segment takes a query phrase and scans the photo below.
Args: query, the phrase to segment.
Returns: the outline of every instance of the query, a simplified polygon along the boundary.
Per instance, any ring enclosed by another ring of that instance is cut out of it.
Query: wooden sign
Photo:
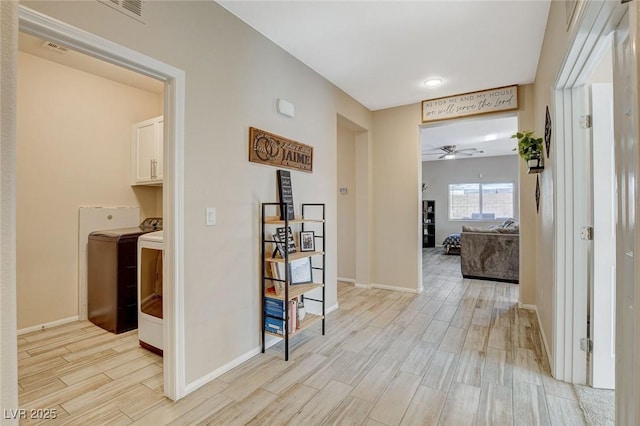
[[[311,173],[313,169],[313,147],[255,128],[250,127],[249,138],[249,161],[279,167],[303,171]]]
[[[518,108],[518,102],[517,85],[504,87],[469,93],[448,97],[426,100],[422,102],[422,123],[465,117],[496,112],[514,110]]]

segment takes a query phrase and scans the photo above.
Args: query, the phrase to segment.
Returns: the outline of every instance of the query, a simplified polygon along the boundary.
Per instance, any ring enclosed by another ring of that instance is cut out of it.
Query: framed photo
[[[274,258],[276,252],[279,252],[281,257],[284,258],[285,254],[285,240],[286,242],[286,249],[289,253],[293,253],[297,251],[297,249],[290,226],[287,228],[283,227],[276,228],[276,233],[272,234],[273,239],[276,243],[276,251],[274,251]]]
[[[312,282],[312,274],[311,259],[308,257],[299,259],[290,262],[290,276],[292,285],[299,284],[303,284]]]
[[[315,251],[315,240],[314,231],[301,231],[299,237],[300,251],[305,252],[311,251]]]

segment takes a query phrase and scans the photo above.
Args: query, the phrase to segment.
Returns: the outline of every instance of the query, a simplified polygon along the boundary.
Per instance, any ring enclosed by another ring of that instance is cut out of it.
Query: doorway
[[[31,35],[42,37],[69,48],[163,81],[165,85],[164,110],[164,152],[165,194],[163,203],[165,254],[163,293],[166,304],[164,334],[165,350],[163,362],[164,368],[164,394],[175,401],[185,395],[184,352],[184,311],[182,306],[184,281],[182,268],[183,260],[183,185],[184,105],[185,77],[184,72],[156,60],[33,11],[21,5],[18,9],[19,19],[19,30]],[[15,175],[3,175],[3,186],[15,187]],[[14,224],[2,222],[3,234],[14,235]],[[6,312],[15,312],[16,307],[3,303],[2,310]],[[9,203],[2,207],[15,211],[15,204]],[[15,144],[15,139],[8,139],[7,145]],[[15,147],[7,146],[8,152],[15,152]],[[15,165],[15,159],[3,158],[3,161],[12,161]],[[15,272],[15,264],[7,266]],[[2,105],[9,110],[12,105]]]
[[[554,84],[554,98],[557,154],[554,159],[556,188],[562,198],[557,197],[554,209],[555,224],[554,352],[551,367],[555,378],[577,384],[591,383],[595,386],[616,388],[616,424],[635,424],[636,397],[634,379],[628,372],[634,370],[636,322],[633,297],[626,299],[623,294],[633,294],[635,285],[633,260],[625,263],[626,253],[633,254],[635,234],[635,185],[629,186],[635,177],[637,158],[636,91],[636,60],[632,51],[636,32],[637,4],[588,3],[583,4],[575,28],[581,34],[570,47],[564,63]],[[601,108],[612,102],[610,87],[592,84],[587,93],[585,88],[595,74],[601,58],[613,65],[613,71],[608,79],[613,81],[614,102],[612,108]],[[607,366],[600,365],[596,348],[605,350],[601,360],[607,358]],[[584,336],[592,337],[594,351],[588,364],[589,341]],[[614,169],[617,192],[612,191],[611,173],[609,169]],[[596,103],[600,104],[593,111],[593,121],[586,106]],[[611,222],[617,222],[614,242]],[[613,123],[615,141],[611,142],[611,128]],[[615,166],[610,165],[612,155],[615,159]],[[593,132],[593,146],[589,140]],[[615,369],[615,383],[611,378]],[[605,122],[606,131],[600,128]]]
[[[337,255],[338,281],[342,283],[348,283],[361,288],[371,288],[371,246],[370,242],[372,221],[371,214],[371,145],[369,131],[356,123],[338,114],[336,127],[337,189]]]

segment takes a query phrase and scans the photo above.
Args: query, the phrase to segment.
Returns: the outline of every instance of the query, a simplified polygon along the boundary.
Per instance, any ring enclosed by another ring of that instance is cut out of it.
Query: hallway
[[[381,290],[361,289],[339,282],[340,309],[328,315],[326,337],[313,328],[291,339],[291,360],[284,362],[280,344],[253,358],[175,403],[163,398],[158,381],[157,360],[143,352],[135,356],[138,363],[126,362],[115,371],[126,373],[126,377],[113,374],[117,353],[108,361],[85,362],[77,372],[63,367],[50,356],[45,358],[40,366],[29,360],[29,351],[48,344],[37,336],[52,333],[50,347],[63,354],[69,348],[101,353],[99,348],[74,342],[70,334],[77,329],[79,341],[86,338],[86,326],[67,327],[64,339],[52,330],[21,336],[20,354],[21,358],[20,381],[23,385],[33,380],[56,382],[59,371],[95,385],[81,393],[58,391],[38,398],[23,398],[30,393],[21,390],[21,408],[58,408],[58,419],[47,424],[95,422],[117,419],[119,423],[162,424],[320,424],[453,425],[476,424],[499,425],[526,424],[583,425],[584,421],[572,386],[552,379],[534,313],[517,308],[518,285],[461,279],[459,269],[459,257],[442,255],[439,247],[424,256],[424,291],[419,295]],[[121,337],[103,336],[112,347],[122,348],[124,354],[137,351],[133,337],[128,333]],[[137,401],[136,392],[121,390],[122,382],[131,383],[131,387],[144,390],[144,408]],[[143,374],[150,368],[157,368],[153,373]],[[145,380],[133,385],[137,376]]]

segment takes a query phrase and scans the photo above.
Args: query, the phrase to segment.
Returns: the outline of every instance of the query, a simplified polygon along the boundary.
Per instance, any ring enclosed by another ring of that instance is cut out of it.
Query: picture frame
[[[289,254],[297,252],[297,247],[294,240],[292,231],[290,226],[289,228],[282,227],[277,227],[276,232],[272,235],[274,242],[275,240],[276,248],[274,252],[274,258],[277,251],[283,259],[285,256],[285,246],[286,244],[286,249]]]
[[[299,236],[300,252],[311,252],[315,251],[315,236],[314,231],[300,231]]]
[[[290,262],[290,275],[291,285],[312,283],[312,273],[311,258],[307,256],[306,258],[298,259]]]

